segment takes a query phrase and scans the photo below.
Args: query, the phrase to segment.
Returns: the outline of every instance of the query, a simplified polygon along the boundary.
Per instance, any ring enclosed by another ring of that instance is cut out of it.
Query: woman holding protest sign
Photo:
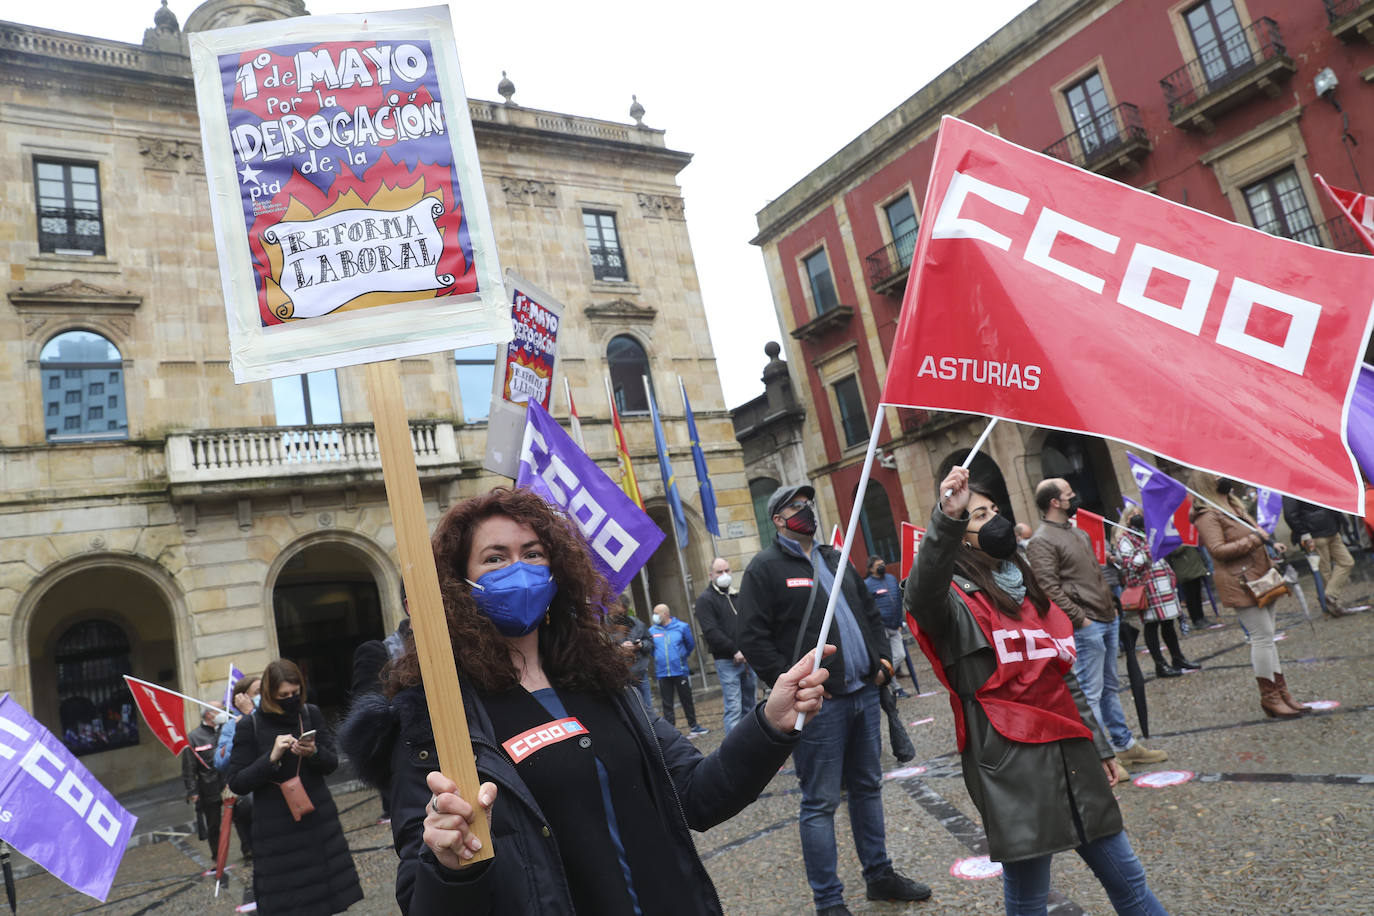
[[[1066,614],[1046,597],[1018,552],[1012,524],[1000,514],[988,488],[970,481],[967,469],[954,467],[938,488],[941,494],[905,589],[904,608],[916,620],[918,641],[950,695],[966,787],[983,820],[991,860],[1002,863],[1005,912],[1010,916],[1046,914],[1052,854],[1073,848],[1099,878],[1117,913],[1150,916],[1167,913],[1147,885],[1144,869],[1124,833],[1121,814],[1111,790],[1118,780],[1113,752],[1073,675],[1073,626]]]
[[[1219,600],[1236,615],[1248,632],[1252,667],[1259,686],[1262,711],[1271,718],[1295,718],[1311,711],[1294,700],[1286,685],[1274,640],[1276,627],[1274,604],[1287,590],[1272,563],[1266,545],[1282,553],[1283,548],[1262,532],[1233,493],[1234,482],[1203,471],[1195,471],[1191,479],[1192,488],[1201,499],[1195,501],[1190,516],[1199,533],[1199,539],[1215,562],[1214,583]]]
[[[324,916],[345,910],[364,896],[325,776],[337,769],[338,759],[333,738],[318,707],[304,702],[306,682],[299,668],[290,660],[280,658],[268,664],[262,674],[259,707],[237,724],[229,766],[229,787],[236,794],[253,796],[252,846],[254,853],[253,887],[258,913]]]
[[[1146,643],[1159,678],[1177,677],[1184,671],[1196,671],[1202,667],[1183,656],[1174,622],[1181,614],[1175,574],[1165,559],[1152,559],[1146,538],[1143,512],[1139,506],[1129,503],[1122,512],[1120,533],[1113,545],[1113,551],[1118,563],[1124,588],[1120,598],[1124,609],[1138,613],[1143,623]],[[1165,663],[1160,646],[1161,633],[1169,651],[1172,664]]]
[[[527,490],[500,488],[457,505],[441,522],[432,540],[480,784],[476,799],[463,798],[440,772],[414,642],[388,673],[387,697],[361,697],[343,728],[343,747],[369,782],[390,786],[393,834],[399,856],[396,899],[407,913],[702,914],[722,910],[690,835],[731,817],[756,798],[797,744],[796,715],[820,709],[825,675],[807,657],[780,678],[769,700],[749,713],[711,756],[704,756],[669,724],[647,712],[630,681],[630,658],[610,636],[600,617],[612,598],[575,523]],[[480,844],[468,827],[475,802],[489,817],[494,857],[463,869]]]

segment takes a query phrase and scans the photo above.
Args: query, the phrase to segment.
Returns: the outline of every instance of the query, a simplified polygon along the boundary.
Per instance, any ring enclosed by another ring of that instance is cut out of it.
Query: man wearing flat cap
[[[839,551],[815,541],[818,524],[811,485],[790,485],[779,488],[768,501],[768,512],[777,534],[773,543],[755,556],[744,573],[739,600],[739,648],[764,683],[772,683],[797,660],[815,648],[830,595],[840,578],[840,591],[827,641],[838,648],[823,664],[829,670],[828,697],[820,712],[806,722],[793,759],[801,787],[800,835],[807,876],[818,915],[848,915],[837,867],[834,813],[846,788],[852,833],[870,900],[921,900],[931,895],[928,887],[896,873],[886,850],[881,794],[882,789],[879,687],[893,677],[889,641],[877,609],[857,570],[848,564],[838,577]]]

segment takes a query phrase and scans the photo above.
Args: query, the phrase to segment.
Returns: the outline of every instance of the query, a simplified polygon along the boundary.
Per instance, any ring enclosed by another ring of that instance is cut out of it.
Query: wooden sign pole
[[[493,856],[488,822],[476,802],[479,782],[437,575],[396,361],[390,360],[366,364],[368,395],[375,426],[387,494],[433,732],[442,772],[457,784],[461,797],[473,804],[472,832],[482,841],[482,848],[462,865],[472,865]]]

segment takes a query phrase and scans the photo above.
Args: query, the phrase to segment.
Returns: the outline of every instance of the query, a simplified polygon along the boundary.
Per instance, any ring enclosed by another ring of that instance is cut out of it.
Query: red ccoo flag
[[[1103,517],[1080,507],[1070,521],[1077,527],[1089,535],[1094,554],[1099,565],[1105,565],[1107,561],[1105,526]]]
[[[1352,225],[1369,251],[1374,252],[1374,198],[1362,193],[1339,188],[1332,188],[1319,173],[1315,179],[1336,204],[1343,214]]]
[[[1197,528],[1190,520],[1190,513],[1192,506],[1192,501],[1191,497],[1183,500],[1174,514],[1173,519],[1174,526],[1184,545],[1197,546],[1199,542],[1199,536]]]
[[[1308,246],[1197,211],[1021,147],[948,116],[940,128],[912,266],[881,401],[890,405],[971,413],[1117,439],[1179,462],[1346,512],[1362,512],[1363,494],[1344,424],[1374,314],[1374,258]]]
[[[124,678],[147,725],[157,739],[176,756],[190,744],[184,732],[184,703],[181,695],[156,685],[125,675]]]

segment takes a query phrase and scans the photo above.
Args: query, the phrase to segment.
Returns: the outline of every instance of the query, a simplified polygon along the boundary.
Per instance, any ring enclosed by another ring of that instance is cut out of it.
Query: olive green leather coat
[[[974,694],[994,672],[998,663],[994,649],[955,588],[975,593],[978,587],[953,573],[968,519],[951,519],[936,506],[918,554],[916,567],[905,585],[904,608],[938,650],[941,664],[964,712],[967,737],[961,760],[967,789],[982,817],[992,861],[1017,861],[1062,851],[1122,831],[1123,822],[1101,761],[1115,756],[1071,671],[1063,676],[1082,718],[1093,734],[1093,740],[1081,738],[1034,744],[1008,740],[995,731]],[[1075,810],[1083,833],[1075,826]]]

